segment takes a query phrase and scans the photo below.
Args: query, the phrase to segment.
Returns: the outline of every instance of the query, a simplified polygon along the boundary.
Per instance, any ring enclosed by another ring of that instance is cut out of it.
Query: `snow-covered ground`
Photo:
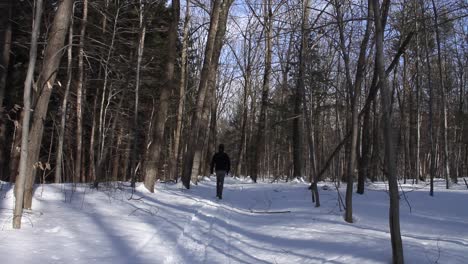
[[[22,230],[13,230],[11,226],[12,210],[14,201],[12,187],[2,182],[0,194],[0,263],[231,263],[391,263],[391,248],[388,224],[388,196],[385,183],[368,184],[364,195],[354,194],[353,204],[355,223],[351,224],[345,222],[338,203],[336,189],[332,183],[320,183],[321,207],[315,208],[311,201],[311,195],[306,183],[299,182],[281,183],[252,183],[246,180],[226,178],[223,200],[219,201],[215,198],[215,178],[206,178],[188,191],[175,184],[158,183],[154,194],[148,193],[140,184],[132,197],[130,188],[121,183],[96,190],[83,186],[72,192],[71,185],[51,185],[37,186],[33,203],[34,211],[25,212]],[[445,190],[443,181],[438,181],[434,197],[428,196],[428,185],[404,185],[407,202],[402,195],[401,204],[401,224],[406,263],[468,263],[468,191],[464,185],[454,185],[452,189]],[[345,185],[340,188],[343,196]]]

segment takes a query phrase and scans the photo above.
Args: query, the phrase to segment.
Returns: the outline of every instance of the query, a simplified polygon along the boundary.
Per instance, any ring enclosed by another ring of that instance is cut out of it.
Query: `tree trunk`
[[[141,70],[141,64],[144,52],[146,31],[146,19],[145,15],[146,11],[143,1],[140,1],[139,19],[139,35],[137,53],[137,58],[135,84],[135,93],[134,114],[132,135],[133,147],[132,146],[131,169],[131,175],[132,179],[131,183],[132,187],[135,187],[136,177],[137,172],[136,169],[137,164],[138,140],[138,133],[139,121],[138,117],[139,105],[140,74]]]
[[[93,114],[92,125],[90,134],[89,151],[89,164],[88,179],[92,181],[92,182],[96,182],[95,158],[95,140],[96,122],[97,124],[96,119],[97,107],[98,97],[97,94],[94,98],[93,109]]]
[[[1,25],[2,29],[0,32],[1,35],[3,32],[3,50],[0,60],[0,180],[6,180],[6,175],[7,173],[5,169],[7,164],[6,160],[7,158],[7,153],[8,145],[6,137],[7,137],[7,128],[5,112],[4,107],[4,101],[6,90],[6,80],[8,75],[8,71],[10,62],[11,40],[12,34],[11,22],[12,10],[12,0],[7,0],[5,4],[6,5],[5,9],[6,9],[8,15],[4,16],[4,21]]]
[[[68,31],[72,10],[74,0],[62,0],[58,7],[52,25],[44,54],[43,65],[37,84],[37,91],[39,95],[34,109],[34,113],[29,138],[29,145],[30,149],[28,158],[26,175],[28,177],[25,184],[25,198],[24,207],[30,209],[32,205],[33,187],[35,180],[35,171],[34,164],[38,161],[39,157],[43,133],[44,123],[46,117],[49,101],[55,81],[56,76],[62,55],[61,51],[64,45],[65,38]]]
[[[87,22],[88,4],[88,0],[83,0],[83,16],[81,22],[81,26],[79,46],[78,63],[78,71],[77,94],[77,107],[76,105],[77,115],[76,146],[75,169],[74,182],[78,183],[82,177],[82,156],[83,158],[82,149],[83,128],[82,113],[82,106],[84,75],[84,45],[86,29]]]
[[[62,175],[63,151],[64,137],[66,125],[66,119],[68,99],[72,78],[72,63],[73,59],[72,55],[73,39],[73,22],[74,7],[72,13],[72,17],[70,22],[69,33],[69,38],[67,50],[68,59],[67,64],[67,81],[62,102],[61,111],[61,118],[58,136],[58,140],[56,154],[56,159],[55,178],[54,182],[58,183],[62,182]]]
[[[217,64],[225,32],[228,13],[233,0],[214,0],[212,8],[210,26],[208,33],[204,62],[202,68],[195,108],[192,116],[191,127],[189,138],[196,139],[188,141],[187,151],[184,156],[182,179],[184,185],[188,190],[190,187],[190,178],[194,161],[195,151],[200,148],[200,133],[204,124],[202,122],[203,107],[206,99],[209,88],[209,81],[217,70]]]
[[[421,136],[420,138],[421,118],[421,112],[420,101],[421,97],[420,86],[420,77],[419,64],[420,60],[419,47],[419,33],[416,36],[416,114],[416,126],[415,139],[416,143],[415,162],[415,174],[416,184],[417,184],[421,175],[420,168],[421,170],[420,154]],[[418,22],[416,22],[416,30],[419,30]]]
[[[30,48],[28,69],[26,79],[24,84],[23,105],[24,103],[23,110],[24,114],[22,120],[21,153],[19,168],[19,173],[15,185],[15,204],[13,220],[13,228],[20,229],[23,210],[25,203],[25,186],[28,175],[27,172],[29,148],[28,140],[29,136],[29,125],[31,114],[31,91],[35,66],[37,57],[37,48],[43,9],[43,4],[42,0],[37,0],[35,3],[35,11],[33,27],[31,35],[31,48]]]
[[[371,26],[370,20],[368,20],[363,38],[361,42],[359,56],[357,64],[356,74],[354,84],[351,79],[349,56],[348,50],[345,46],[344,29],[343,18],[341,12],[341,6],[337,4],[336,9],[338,20],[340,35],[340,45],[344,60],[345,65],[347,85],[351,102],[352,113],[351,128],[352,126],[351,135],[350,155],[347,172],[346,210],[345,220],[350,223],[353,223],[352,214],[352,200],[353,184],[355,173],[355,165],[357,158],[357,143],[359,123],[359,115],[358,106],[362,82],[364,78],[366,62],[366,54],[367,46],[369,41]],[[372,17],[372,7],[371,0],[368,0],[368,17]]]
[[[270,80],[272,69],[272,43],[273,25],[272,0],[265,0],[263,5],[264,19],[263,23],[265,35],[265,61],[262,90],[261,103],[259,119],[255,141],[256,146],[253,154],[251,178],[255,182],[257,182],[261,163],[263,159],[265,144],[266,120],[266,115],[268,107],[268,103],[270,86]]]
[[[109,76],[109,62],[113,53],[114,49],[115,41],[117,30],[117,24],[119,19],[120,13],[120,8],[118,8],[114,16],[114,20],[111,41],[107,54],[105,61],[102,61],[103,66],[104,70],[104,78],[100,106],[98,124],[98,145],[97,164],[96,168],[94,172],[94,187],[98,188],[99,183],[104,177],[104,170],[103,166],[105,157],[107,154],[108,149],[104,147],[106,140],[105,132],[106,120],[106,114],[107,106],[105,106],[106,96],[108,96],[108,100],[112,99],[109,91],[109,95],[106,94],[107,92]],[[103,31],[105,31],[106,24],[103,21]],[[108,1],[106,1],[106,11],[108,7]],[[106,19],[106,15],[104,14],[102,19]],[[94,141],[93,137],[90,141]],[[92,144],[93,142],[89,143]]]
[[[170,161],[169,170],[170,168],[170,174],[172,179],[177,180],[179,172],[178,168],[179,162],[180,145],[181,137],[182,126],[183,114],[185,99],[185,93],[187,82],[187,68],[188,62],[187,55],[189,43],[189,35],[190,13],[190,0],[187,0],[185,13],[185,17],[183,31],[182,53],[181,56],[181,69],[179,87],[179,99],[177,111],[177,121],[176,128],[174,134],[174,141],[172,153],[173,155]]]
[[[427,74],[429,93],[429,133],[430,155],[430,195],[433,196],[434,194],[434,178],[436,173],[436,169],[435,165],[436,161],[436,146],[435,142],[436,138],[436,132],[434,128],[433,119],[434,121],[433,114],[433,108],[434,102],[433,95],[432,72],[431,62],[429,56],[428,31],[427,31],[425,19],[422,19],[423,23],[424,44],[426,61],[427,70]],[[425,13],[424,2],[420,0],[420,7],[422,10],[422,14],[424,18]]]
[[[144,185],[150,192],[154,192],[154,186],[157,174],[157,165],[161,154],[163,143],[164,131],[169,105],[169,96],[175,85],[174,74],[174,70],[176,62],[176,45],[178,33],[178,27],[180,8],[180,4],[179,0],[173,0],[171,9],[172,15],[172,19],[170,24],[168,42],[168,55],[165,67],[165,84],[162,88],[159,100],[159,110],[156,116],[152,138],[153,140],[149,148],[145,162],[145,166]]]
[[[445,88],[444,86],[443,67],[441,55],[441,45],[439,28],[438,23],[439,23],[438,16],[438,12],[434,0],[432,0],[432,5],[434,14],[436,38],[437,50],[438,65],[439,81],[439,87],[441,95],[442,107],[442,121],[443,125],[442,132],[443,164],[443,170],[446,181],[446,189],[449,189],[450,185],[450,178],[449,159],[448,161],[449,155],[448,128],[447,113],[447,101]]]
[[[404,260],[403,249],[400,230],[399,203],[399,196],[396,172],[396,164],[391,119],[391,93],[388,86],[387,77],[385,73],[385,68],[384,64],[385,60],[384,55],[384,28],[386,17],[386,15],[381,15],[381,11],[386,9],[390,1],[384,1],[382,8],[381,10],[380,5],[379,0],[369,0],[373,1],[376,53],[376,65],[380,81],[382,109],[383,114],[382,116],[385,151],[385,167],[388,179],[390,200],[389,219],[390,230],[391,238],[393,263],[398,264],[403,264]]]

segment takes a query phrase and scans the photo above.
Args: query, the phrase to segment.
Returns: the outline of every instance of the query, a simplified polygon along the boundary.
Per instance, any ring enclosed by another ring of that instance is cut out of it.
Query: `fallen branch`
[[[276,214],[287,213],[291,213],[291,211],[287,210],[289,211],[258,211],[250,210],[249,209],[250,213],[263,214]]]
[[[468,183],[464,177],[463,179],[468,190]]]

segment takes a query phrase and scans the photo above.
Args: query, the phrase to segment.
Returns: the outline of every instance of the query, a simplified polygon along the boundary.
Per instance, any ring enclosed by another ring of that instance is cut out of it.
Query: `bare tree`
[[[450,185],[450,181],[449,152],[448,132],[447,109],[447,101],[445,88],[444,83],[443,65],[442,61],[441,48],[441,42],[439,28],[439,18],[437,8],[434,0],[431,0],[434,14],[436,39],[437,51],[438,69],[439,79],[439,87],[441,96],[442,106],[442,132],[443,164],[443,171],[445,176],[446,182],[446,188],[449,189]]]
[[[62,101],[60,119],[60,124],[57,143],[56,157],[55,178],[55,183],[59,183],[62,182],[62,173],[63,165],[62,167],[63,159],[63,149],[65,133],[66,124],[67,108],[68,100],[72,78],[72,70],[73,54],[72,50],[73,46],[73,36],[74,32],[73,29],[74,21],[73,16],[70,23],[69,32],[69,36],[67,50],[67,81]],[[72,16],[74,13],[74,5],[73,7]]]
[[[83,126],[82,115],[83,108],[82,104],[84,76],[84,47],[86,28],[87,24],[88,8],[88,0],[83,0],[83,14],[81,22],[80,39],[79,43],[78,62],[78,71],[77,94],[76,110],[77,120],[76,141],[75,174],[74,181],[79,183],[80,179],[84,182],[84,173],[82,176],[82,156],[83,158],[82,150]]]
[[[6,123],[4,101],[6,90],[6,84],[10,60],[12,33],[11,19],[12,15],[12,2],[13,1],[9,0],[5,2],[5,8],[8,13],[8,15],[4,17],[3,32],[0,30],[0,34],[3,33],[3,41],[2,45],[3,50],[0,61],[0,169],[0,179],[4,179],[4,173],[7,171],[4,169],[6,166],[7,138],[6,130],[7,126]]]
[[[346,207],[345,221],[350,222],[353,222],[352,215],[352,203],[353,183],[355,175],[355,165],[357,158],[357,145],[359,121],[358,100],[360,96],[362,83],[364,79],[366,60],[366,53],[369,40],[370,37],[371,23],[367,22],[365,32],[361,42],[359,56],[357,64],[356,74],[354,82],[351,77],[351,73],[350,58],[348,50],[345,44],[344,29],[343,18],[341,9],[342,5],[341,3],[335,3],[335,10],[336,8],[338,22],[340,39],[340,46],[345,66],[346,80],[349,96],[351,100],[352,116],[351,120],[352,127],[351,134],[350,159],[348,164],[347,175]],[[368,1],[368,11],[367,13],[368,17],[372,17],[372,8],[371,1]]]
[[[155,125],[152,138],[152,141],[145,160],[145,172],[144,185],[149,191],[154,192],[154,185],[157,173],[157,164],[161,155],[165,125],[169,106],[169,98],[170,94],[174,89],[175,84],[174,75],[174,71],[176,60],[176,46],[180,9],[180,0],[173,0],[171,10],[172,17],[170,26],[169,27],[168,52],[167,61],[165,67],[165,84],[162,88],[159,100],[159,110],[156,116]]]
[[[223,44],[223,42],[228,14],[233,1],[234,0],[215,0],[213,3],[210,19],[210,27],[208,33],[204,60],[201,73],[200,81],[198,89],[195,109],[192,116],[190,134],[189,138],[195,139],[188,142],[187,151],[184,156],[184,160],[182,176],[182,182],[187,189],[190,188],[190,180],[194,163],[195,151],[202,147],[203,140],[200,133],[202,125],[202,120],[203,108],[209,89],[209,79],[214,80],[214,76],[217,70],[217,66],[220,52],[216,52],[216,49],[220,51]]]
[[[42,69],[37,84],[37,88],[38,98],[34,108],[34,113],[31,127],[29,135],[29,150],[28,161],[26,167],[26,172],[27,178],[25,183],[24,208],[31,208],[32,204],[33,189],[33,185],[35,181],[35,165],[39,157],[44,127],[44,121],[46,117],[49,101],[54,85],[58,67],[62,56],[62,49],[64,45],[65,38],[69,28],[69,23],[71,19],[73,0],[63,0],[59,4],[50,30],[46,48],[45,49]]]
[[[174,132],[174,142],[172,152],[172,157],[170,160],[171,164],[169,169],[171,170],[170,174],[173,179],[177,179],[178,175],[179,152],[180,146],[182,126],[183,114],[185,99],[185,94],[187,83],[187,68],[188,60],[187,55],[189,43],[190,9],[191,0],[187,0],[186,3],[185,16],[183,30],[182,50],[181,59],[181,69],[179,87],[179,100],[177,110],[177,121],[176,128]]]
[[[19,173],[15,185],[15,206],[13,218],[13,228],[20,229],[23,210],[25,203],[25,185],[27,178],[27,171],[29,148],[28,140],[29,136],[29,125],[31,114],[31,95],[34,71],[37,57],[37,48],[43,9],[43,4],[42,0],[37,0],[35,3],[35,11],[31,36],[31,46],[29,55],[30,57],[26,79],[24,84],[23,105],[24,103],[23,110],[24,114],[22,120],[23,126],[21,138],[21,154],[19,168]]]
[[[136,162],[137,164],[138,140],[138,134],[139,120],[138,115],[139,107],[140,85],[140,79],[141,65],[144,52],[146,32],[146,12],[145,5],[144,1],[140,0],[139,17],[139,22],[137,56],[136,68],[135,87],[135,94],[134,113],[133,124],[132,137],[133,143],[131,161],[131,168],[132,186],[134,186],[136,181],[137,167]]]
[[[390,0],[384,0],[382,7],[379,0],[371,0],[373,5],[375,30],[376,60],[376,66],[378,75],[380,80],[381,92],[382,116],[385,152],[385,165],[389,186],[390,202],[389,217],[389,221],[392,249],[393,263],[398,264],[404,263],[403,249],[400,230],[399,201],[399,195],[396,171],[396,164],[391,119],[391,93],[387,81],[387,77],[384,64],[385,60],[384,53],[384,27],[387,16],[387,11],[390,4]]]
[[[273,22],[272,0],[264,0],[263,5],[263,21],[265,40],[265,62],[261,98],[260,115],[255,139],[256,145],[253,158],[251,177],[254,182],[257,182],[258,175],[260,170],[260,163],[263,157],[265,145],[266,112],[267,112],[270,87],[270,82],[272,67],[272,44]]]

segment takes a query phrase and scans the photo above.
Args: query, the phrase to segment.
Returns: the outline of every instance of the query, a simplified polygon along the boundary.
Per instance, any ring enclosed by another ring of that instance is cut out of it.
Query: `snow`
[[[321,207],[315,208],[311,201],[311,194],[306,183],[302,181],[272,183],[262,182],[255,184],[247,179],[227,177],[222,201],[215,198],[216,180],[212,177],[201,181],[189,190],[183,189],[180,183],[157,183],[155,193],[150,193],[141,185],[137,186],[134,194],[127,183],[113,183],[96,190],[84,184],[75,188],[69,184],[50,184],[36,187],[32,211],[25,211],[21,230],[14,230],[10,227],[14,200],[12,186],[2,182],[0,188],[0,259],[2,264],[17,263],[292,263],[391,263],[391,248],[388,221],[388,197],[386,183],[367,183],[365,195],[354,194],[353,205],[355,223],[350,224],[343,221],[343,212],[339,208],[335,184],[328,182],[319,184]],[[444,181],[437,180],[434,197],[429,197],[428,185],[401,185],[405,193],[400,202],[402,236],[406,263],[467,263],[468,251],[468,191],[464,185],[453,185],[451,190],[444,189]],[[344,199],[346,185],[342,185],[339,189]]]

